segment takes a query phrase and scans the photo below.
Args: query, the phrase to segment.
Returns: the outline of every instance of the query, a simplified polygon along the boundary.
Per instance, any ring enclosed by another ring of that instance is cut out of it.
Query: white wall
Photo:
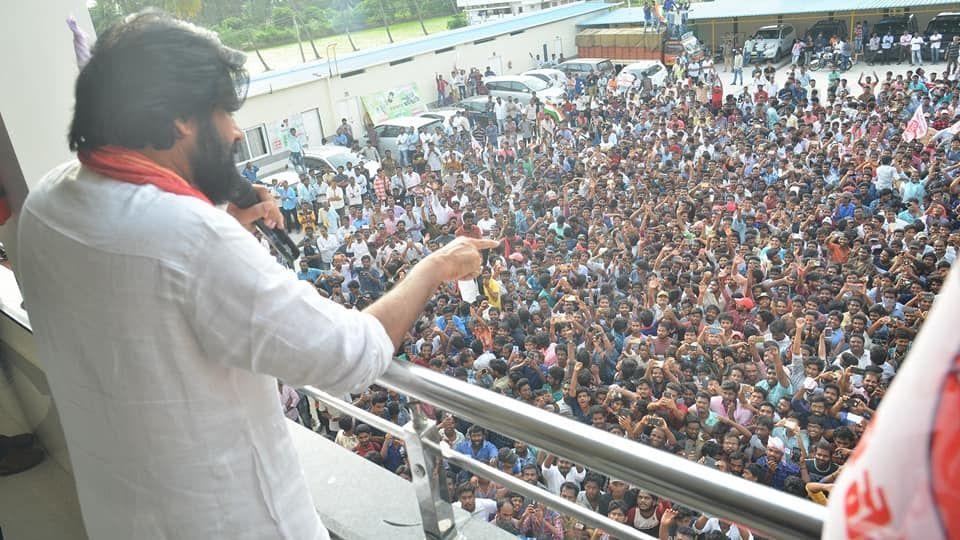
[[[81,27],[93,36],[93,27],[84,0],[45,0],[37,1],[0,2],[0,18],[5,21],[0,37],[0,71],[3,75],[3,82],[0,86],[0,141],[0,178],[14,209],[18,209],[26,196],[29,186],[35,184],[48,170],[72,157],[67,146],[67,132],[72,115],[74,82],[78,73],[71,33],[64,22],[69,15],[75,15]],[[0,237],[9,252],[14,256],[15,218],[0,228]]]
[[[569,19],[529,29],[518,35],[502,35],[493,40],[476,45],[469,43],[458,46],[452,50],[438,54],[431,52],[417,56],[411,61],[393,66],[385,64],[367,68],[364,73],[346,78],[325,78],[266,94],[249,97],[243,108],[235,114],[238,124],[244,128],[275,121],[315,107],[319,109],[325,134],[330,135],[340,123],[341,116],[338,112],[337,101],[355,98],[405,83],[416,83],[423,100],[429,103],[437,100],[435,80],[437,74],[443,74],[447,79],[454,66],[463,68],[491,66],[499,74],[515,74],[530,69],[533,65],[529,54],[542,54],[543,43],[547,45],[549,53],[554,54],[558,35],[562,44],[563,53],[567,58],[576,54],[575,38],[577,21],[597,15],[593,14]],[[505,73],[500,73],[497,65],[489,60],[495,56],[500,56]]]

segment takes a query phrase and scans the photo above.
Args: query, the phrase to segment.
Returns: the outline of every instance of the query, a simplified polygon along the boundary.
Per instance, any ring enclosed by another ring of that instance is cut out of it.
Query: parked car
[[[272,186],[275,179],[278,185],[285,181],[290,185],[294,185],[300,183],[300,175],[293,168],[292,164],[288,164],[285,168],[273,172],[268,174],[261,174],[258,181],[268,186]]]
[[[554,87],[565,88],[567,74],[560,70],[552,68],[542,68],[525,71],[522,75],[536,77],[540,79]]]
[[[541,100],[559,102],[566,93],[562,88],[554,87],[537,77],[521,75],[519,76],[493,76],[484,78],[483,82],[490,96],[505,98],[517,98],[519,102],[525,104],[529,103],[535,92]]]
[[[744,49],[749,52],[751,61],[777,60],[790,51],[796,36],[794,27],[790,25],[768,25],[760,28],[744,45]]]
[[[441,126],[441,120],[434,118],[423,116],[413,116],[411,117],[401,117],[388,120],[378,123],[374,127],[378,140],[378,150],[383,154],[388,149],[395,158],[398,152],[397,141],[397,137],[404,131],[411,127],[418,133],[425,131],[432,133],[436,128]]]
[[[568,74],[579,75],[587,75],[592,72],[605,73],[609,76],[613,76],[615,72],[615,68],[613,64],[609,59],[589,58],[568,60],[559,64],[556,68]]]
[[[807,34],[815,39],[817,35],[821,34],[827,39],[835,35],[845,40],[848,36],[847,24],[844,20],[834,19],[823,19],[818,21],[807,30]]]
[[[882,37],[889,31],[894,37],[894,48],[899,48],[898,38],[903,34],[905,30],[915,35],[918,31],[918,25],[915,14],[908,15],[889,17],[884,18],[875,24],[871,32],[875,32]]]
[[[416,116],[436,119],[441,121],[441,124],[448,125],[457,112],[462,112],[461,108],[454,106],[450,106],[448,107],[441,107],[422,112],[416,114]]]
[[[628,64],[623,67],[618,76],[618,84],[632,85],[634,80],[640,79],[644,76],[649,77],[654,87],[664,86],[667,76],[667,68],[663,63],[657,60],[647,60]]]
[[[940,58],[943,59],[947,46],[952,40],[956,36],[960,35],[960,13],[950,12],[937,14],[928,24],[924,33],[925,47],[926,56],[930,58],[929,42],[929,38],[935,31],[940,33],[942,37],[940,51],[941,49]]]
[[[335,145],[325,145],[317,147],[304,148],[304,163],[309,170],[319,170],[321,175],[330,172],[335,172],[340,165],[345,168],[348,162],[356,166],[362,165],[367,172],[369,177],[373,177],[380,168],[380,163],[376,161],[366,160],[360,155],[343,146]]]
[[[461,109],[470,121],[472,127],[476,126],[479,119],[485,123],[489,117],[486,112],[486,104],[488,100],[487,96],[480,95],[467,98],[455,104],[454,107]]]

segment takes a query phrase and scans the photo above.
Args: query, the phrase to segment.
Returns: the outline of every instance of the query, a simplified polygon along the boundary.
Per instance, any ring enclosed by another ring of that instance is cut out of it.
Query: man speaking
[[[399,285],[363,312],[348,310],[321,297],[310,285],[276,263],[247,229],[258,218],[271,227],[282,227],[282,217],[266,190],[257,192],[262,202],[246,209],[216,206],[235,198],[242,180],[233,163],[233,147],[242,137],[231,115],[243,104],[247,81],[243,55],[222,45],[216,35],[158,13],[143,13],[127,19],[102,34],[76,83],[76,105],[68,142],[79,158],[55,169],[29,194],[20,216],[18,272],[36,340],[64,426],[88,537],[96,539],[223,538],[322,539],[328,536],[317,516],[279,406],[275,376],[290,384],[313,384],[338,393],[367,386],[386,369],[395,349],[429,297],[442,282],[477,276],[482,262],[479,250],[494,247],[497,242],[459,238],[420,262]]]

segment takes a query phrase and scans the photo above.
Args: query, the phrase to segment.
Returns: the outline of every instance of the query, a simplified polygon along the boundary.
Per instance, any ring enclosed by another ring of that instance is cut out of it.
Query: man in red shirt
[[[356,432],[358,439],[358,443],[354,449],[354,452],[365,458],[371,453],[379,454],[381,446],[380,443],[371,438],[371,431],[369,426],[364,424],[357,427]]]
[[[478,239],[482,238],[483,234],[481,228],[475,224],[475,215],[471,212],[467,211],[462,216],[462,225],[455,231],[455,236],[465,236]]]
[[[755,94],[754,99],[755,103],[759,104],[764,103],[768,99],[769,95],[765,89],[763,84],[758,84],[758,88]]]

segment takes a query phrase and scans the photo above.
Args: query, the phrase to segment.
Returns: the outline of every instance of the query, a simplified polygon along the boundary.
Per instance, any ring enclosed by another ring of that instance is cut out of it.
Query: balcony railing
[[[401,427],[317,389],[308,386],[303,390],[325,405],[404,440],[426,535],[430,538],[454,538],[456,534],[445,480],[440,474],[442,460],[502,485],[594,527],[601,527],[614,537],[650,540],[649,536],[455,451],[440,441],[438,426],[420,412],[417,402],[425,402],[494,431],[654,493],[673,502],[738,523],[769,537],[799,539],[820,537],[826,510],[820,505],[617,436],[424,368],[395,362],[377,383],[413,399],[412,421]]]

